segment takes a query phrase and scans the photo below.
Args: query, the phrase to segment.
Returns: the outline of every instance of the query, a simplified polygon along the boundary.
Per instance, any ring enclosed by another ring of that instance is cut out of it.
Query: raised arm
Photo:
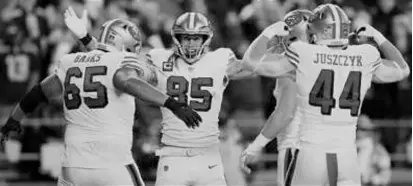
[[[407,63],[398,49],[389,41],[378,31],[369,25],[363,25],[357,29],[357,35],[373,38],[379,47],[380,51],[384,54],[384,59],[379,59],[379,60],[375,68],[373,79],[374,82],[387,83],[399,81],[407,77],[410,73],[410,69]]]
[[[277,99],[277,106],[265,124],[259,135],[255,139],[248,147],[243,153],[241,157],[241,168],[247,173],[251,172],[247,166],[259,153],[265,145],[276,137],[276,135],[288,125],[290,124],[293,119],[296,108],[296,97],[297,87],[295,81],[292,76],[286,76],[281,78],[277,79],[277,90],[279,95]]]
[[[87,31],[87,22],[88,18],[86,9],[84,10],[81,18],[78,17],[71,6],[69,6],[69,8],[65,10],[64,15],[64,20],[66,25],[72,33],[74,33],[78,39],[82,42],[82,44],[86,47],[87,51],[90,51],[96,48],[97,43],[97,39],[90,35]]]
[[[378,67],[375,69],[373,79],[376,82],[380,82],[387,83],[399,81],[409,76],[410,72],[410,69],[407,63],[400,52],[390,41],[386,40],[386,41],[382,43],[379,47],[380,50],[383,54],[385,58],[380,60]]]
[[[259,75],[270,77],[277,77],[285,74],[290,71],[295,69],[295,66],[290,63],[287,58],[279,54],[275,54],[267,52],[267,45],[271,38],[275,36],[285,36],[289,34],[288,28],[285,23],[280,21],[266,28],[252,43],[249,47],[244,55],[242,62],[244,69],[251,71]]]

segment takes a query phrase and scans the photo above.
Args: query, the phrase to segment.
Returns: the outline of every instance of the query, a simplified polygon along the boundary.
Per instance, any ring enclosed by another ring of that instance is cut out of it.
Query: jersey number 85
[[[211,106],[212,95],[209,91],[200,89],[203,87],[213,87],[213,79],[209,77],[199,77],[191,79],[190,94],[191,98],[195,98],[202,99],[202,102],[193,100],[190,101],[189,104],[190,107],[197,111],[203,111],[205,112],[210,110]],[[189,86],[189,82],[182,76],[170,76],[167,80],[167,95],[176,98],[178,102],[184,103],[188,103],[188,94],[187,96]]]

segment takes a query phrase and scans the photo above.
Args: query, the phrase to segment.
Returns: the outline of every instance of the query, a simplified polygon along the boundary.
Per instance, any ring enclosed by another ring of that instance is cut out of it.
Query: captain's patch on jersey
[[[173,70],[173,63],[168,61],[164,61],[166,62],[163,62],[162,69],[164,71],[169,71],[169,72]]]

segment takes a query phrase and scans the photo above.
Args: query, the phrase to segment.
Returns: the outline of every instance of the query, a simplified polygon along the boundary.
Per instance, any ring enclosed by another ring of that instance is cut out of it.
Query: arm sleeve
[[[298,42],[291,43],[286,49],[285,55],[290,63],[297,67],[298,67],[300,60],[299,51],[298,53],[299,42],[297,41]]]
[[[68,57],[64,56],[61,58],[60,59],[55,66],[53,70],[53,74],[57,75],[57,76],[61,82],[64,82],[65,76],[65,61],[68,59],[66,58]]]
[[[278,77],[284,75],[289,72],[295,69],[297,67],[296,66],[288,61],[288,58],[284,57],[281,58],[277,60],[279,61],[268,61],[262,62],[258,64],[257,65],[254,71],[256,74],[268,77]]]
[[[380,63],[376,63],[378,64],[374,67],[373,81],[376,82],[383,83],[387,83],[396,82],[402,80],[404,77],[403,72],[401,68],[396,62],[389,60],[382,59]]]
[[[251,71],[244,69],[242,64],[242,60],[238,59],[237,58],[234,53],[231,49],[227,49],[226,55],[224,55],[228,58],[226,66],[226,75],[228,78],[233,80],[246,78],[251,77],[253,77],[255,74]]]
[[[366,53],[368,61],[369,60],[372,72],[373,72],[373,82],[380,83],[390,83],[399,81],[403,79],[404,78],[404,74],[402,69],[397,62],[391,60],[383,59],[380,56],[378,49],[370,45],[366,45],[367,49],[366,48],[367,54]]]
[[[146,57],[139,56],[130,54],[124,56],[120,64],[120,68],[130,68],[135,70],[140,78],[141,78],[152,85],[156,85],[157,83],[155,68],[151,63],[151,61]]]

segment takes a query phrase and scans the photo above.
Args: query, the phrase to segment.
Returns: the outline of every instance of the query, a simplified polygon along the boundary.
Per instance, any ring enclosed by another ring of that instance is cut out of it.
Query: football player
[[[315,16],[309,22],[309,28],[313,40],[316,45],[300,41],[293,42],[287,47],[286,58],[277,61],[267,66],[267,71],[275,77],[279,76],[291,71],[296,71],[296,83],[298,87],[297,108],[294,118],[299,124],[299,146],[300,150],[297,159],[293,161],[291,168],[292,185],[360,185],[360,174],[357,162],[357,157],[355,141],[355,132],[360,106],[373,79],[383,82],[393,82],[402,80],[410,74],[409,67],[398,50],[379,32],[370,26],[366,25],[357,29],[357,33],[374,39],[386,59],[382,59],[378,50],[373,46],[368,44],[356,45],[348,45],[348,35],[350,31],[350,21],[342,9],[335,5],[326,4],[318,6],[314,11]],[[270,38],[262,34],[255,40],[246,53],[244,63],[244,67],[254,69],[259,61],[266,59],[262,50]],[[277,23],[266,29],[270,30],[278,27]]]
[[[20,132],[21,128],[20,121],[37,107],[39,103],[61,96],[64,103],[64,116],[67,123],[64,140],[65,146],[62,174],[57,185],[144,185],[131,153],[135,105],[134,98],[138,98],[159,106],[163,106],[167,108],[179,118],[191,128],[197,127],[202,118],[185,103],[175,101],[172,97],[162,93],[146,82],[145,74],[150,72],[146,66],[137,56],[135,52],[141,47],[141,37],[139,28],[128,20],[115,19],[107,22],[102,26],[97,49],[86,53],[81,53],[68,54],[62,57],[54,74],[50,75],[26,94],[19,104],[15,108],[6,125],[1,128],[2,140],[6,140],[11,131]]]
[[[277,137],[278,158],[277,159],[277,185],[281,186],[284,185],[285,175],[289,165],[295,154],[296,146],[298,139],[298,122],[291,123],[295,112],[297,88],[296,87],[294,73],[277,78],[276,85],[273,93],[277,100],[277,106],[265,124],[261,132],[251,144],[244,151],[241,157],[241,167],[246,173],[250,173],[250,169],[246,166],[250,164],[266,144],[276,137]],[[300,40],[304,42],[308,42],[307,31],[307,23],[312,15],[311,10],[295,10],[288,13],[283,19],[290,31],[289,35],[286,37],[276,35],[272,38],[279,38],[277,44],[283,49],[273,55],[267,49],[266,54],[276,56],[285,53],[286,42],[291,42],[296,40]],[[280,24],[280,29],[282,33],[284,24]],[[260,71],[256,72],[260,75]]]
[[[219,140],[218,117],[220,110],[224,91],[230,79],[236,79],[253,76],[252,72],[242,70],[242,65],[229,48],[220,48],[214,51],[209,51],[209,45],[213,36],[212,26],[208,19],[202,14],[194,12],[186,12],[176,19],[171,32],[174,44],[174,50],[156,49],[150,50],[147,56],[155,68],[157,76],[156,87],[163,92],[172,97],[181,103],[186,103],[201,115],[203,120],[198,129],[189,129],[179,126],[183,123],[168,110],[161,106],[162,118],[162,137],[161,141],[164,146],[155,153],[160,157],[158,165],[156,185],[226,185],[221,157],[219,151]],[[82,24],[82,19],[75,16],[67,19],[77,20],[67,25],[88,48],[93,48],[97,40],[88,34]]]

